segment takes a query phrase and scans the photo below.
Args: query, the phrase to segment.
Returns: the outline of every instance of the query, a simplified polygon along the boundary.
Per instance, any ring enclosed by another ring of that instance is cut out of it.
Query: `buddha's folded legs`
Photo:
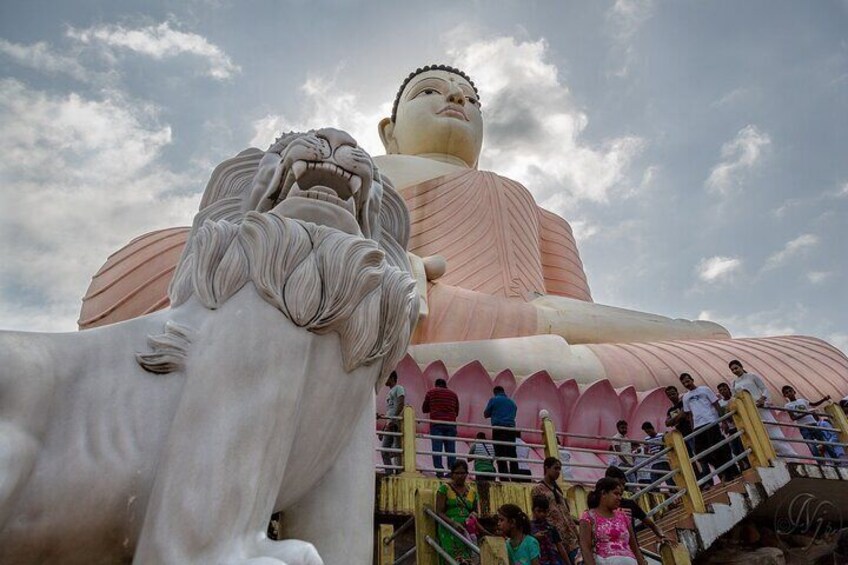
[[[706,339],[727,338],[731,335],[722,327],[712,322],[675,319],[553,295],[541,296],[528,303],[523,300],[478,292],[438,282],[428,285],[426,315],[420,322],[413,339],[415,344],[503,338],[550,334],[562,336],[569,344],[631,342],[640,342],[675,339]]]

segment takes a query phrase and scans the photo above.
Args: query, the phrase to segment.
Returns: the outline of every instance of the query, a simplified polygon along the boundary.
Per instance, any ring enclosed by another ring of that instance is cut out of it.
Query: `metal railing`
[[[768,466],[776,457],[793,461],[811,461],[824,465],[848,465],[846,459],[815,455],[777,455],[773,446],[780,442],[803,443],[816,449],[841,448],[848,450],[848,421],[835,405],[830,405],[822,412],[795,410],[769,406],[765,409],[829,417],[834,423],[834,428],[827,429],[817,426],[777,421],[764,421],[750,394],[742,391],[731,402],[728,411],[711,424],[702,426],[685,436],[676,431],[668,432],[663,439],[664,446],[659,447],[657,439],[642,440],[556,431],[550,419],[543,415],[541,429],[491,426],[469,422],[448,422],[425,418],[416,418],[411,406],[405,409],[398,431],[377,432],[380,437],[388,436],[401,437],[401,448],[378,448],[379,452],[402,460],[398,465],[376,465],[381,469],[403,471],[402,476],[420,476],[420,472],[444,473],[447,469],[417,465],[416,456],[449,457],[461,458],[473,462],[484,460],[492,463],[494,471],[470,470],[477,480],[494,479],[495,483],[512,479],[522,481],[539,480],[538,470],[546,456],[560,458],[560,452],[594,454],[602,463],[562,461],[563,468],[605,470],[609,466],[603,463],[609,456],[631,458],[633,464],[618,467],[627,474],[640,473],[640,483],[629,482],[625,485],[635,491],[631,498],[641,500],[649,518],[658,515],[673,505],[683,502],[687,512],[706,512],[706,506],[701,490],[731,468],[746,460],[754,467]],[[459,428],[468,428],[488,431],[503,430],[541,437],[543,442],[517,445],[511,441],[458,437],[416,432],[419,424],[451,424]],[[686,444],[722,422],[732,425],[730,432],[719,441],[690,456]],[[840,441],[771,437],[769,431],[774,426],[840,434]],[[416,440],[452,441],[470,447],[474,444],[486,445],[487,454],[449,452],[416,447]],[[595,484],[585,479],[566,479],[564,486],[573,485],[568,491],[573,510],[580,510],[580,495],[585,509],[585,490],[581,486]],[[429,509],[423,515],[439,524],[479,556],[481,549]],[[534,474],[528,475],[503,471],[503,464],[530,464]],[[606,443],[610,447],[600,448],[568,445],[569,439],[590,440]],[[530,457],[505,456],[498,446],[530,450]],[[443,552],[431,535],[425,542],[448,563],[456,562]],[[713,470],[701,477],[696,476],[694,464],[713,463]],[[710,456],[723,447],[734,453],[725,461],[715,461]],[[625,442],[637,447],[637,451],[623,452],[611,447]],[[667,461],[670,468],[656,468],[656,464]],[[397,563],[410,556],[407,552]]]
[[[806,445],[811,454],[799,454],[777,453],[777,457],[781,459],[798,462],[813,462],[824,466],[843,467],[848,466],[848,442],[823,439],[828,435],[847,434],[831,425],[826,426],[777,421],[764,422],[768,427],[798,429],[802,436],[801,438],[782,437],[771,439],[775,442]],[[767,406],[770,410],[814,416],[817,422],[828,419],[833,418],[834,414],[771,406]],[[809,430],[805,435],[804,430]]]

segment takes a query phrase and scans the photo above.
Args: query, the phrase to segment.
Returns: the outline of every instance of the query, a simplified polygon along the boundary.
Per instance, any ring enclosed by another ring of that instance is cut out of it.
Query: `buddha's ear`
[[[381,140],[387,154],[398,154],[398,145],[393,133],[395,125],[390,118],[386,117],[380,121],[378,128]]]

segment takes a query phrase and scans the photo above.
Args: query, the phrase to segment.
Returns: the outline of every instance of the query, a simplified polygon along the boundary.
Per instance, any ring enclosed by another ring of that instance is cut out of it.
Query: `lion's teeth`
[[[294,173],[295,179],[299,179],[303,173],[307,170],[308,166],[307,161],[296,161],[292,166],[292,172]]]
[[[360,189],[362,181],[361,177],[356,175],[352,175],[348,182],[350,189],[352,194],[357,195]]]

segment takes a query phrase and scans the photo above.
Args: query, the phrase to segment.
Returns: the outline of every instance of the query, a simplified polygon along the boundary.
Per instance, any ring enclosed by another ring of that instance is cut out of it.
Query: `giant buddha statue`
[[[491,372],[509,369],[519,377],[545,369],[556,379],[574,378],[584,383],[608,378],[614,386],[634,385],[638,391],[676,383],[679,372],[687,371],[714,385],[729,377],[726,366],[729,359],[742,359],[777,391],[784,382],[792,382],[802,395],[843,394],[848,378],[848,358],[822,340],[798,336],[733,340],[727,330],[714,322],[682,320],[594,303],[571,228],[566,220],[538,206],[529,190],[515,181],[477,168],[483,141],[483,118],[477,88],[464,72],[442,64],[418,68],[399,87],[391,114],[380,122],[379,131],[387,154],[374,160],[403,196],[411,215],[410,257],[424,298],[410,353],[420,365],[439,360],[454,369],[476,360]],[[84,300],[80,321],[81,329],[149,313],[168,304],[165,291],[188,228],[175,228],[141,236],[111,257],[95,277]]]

